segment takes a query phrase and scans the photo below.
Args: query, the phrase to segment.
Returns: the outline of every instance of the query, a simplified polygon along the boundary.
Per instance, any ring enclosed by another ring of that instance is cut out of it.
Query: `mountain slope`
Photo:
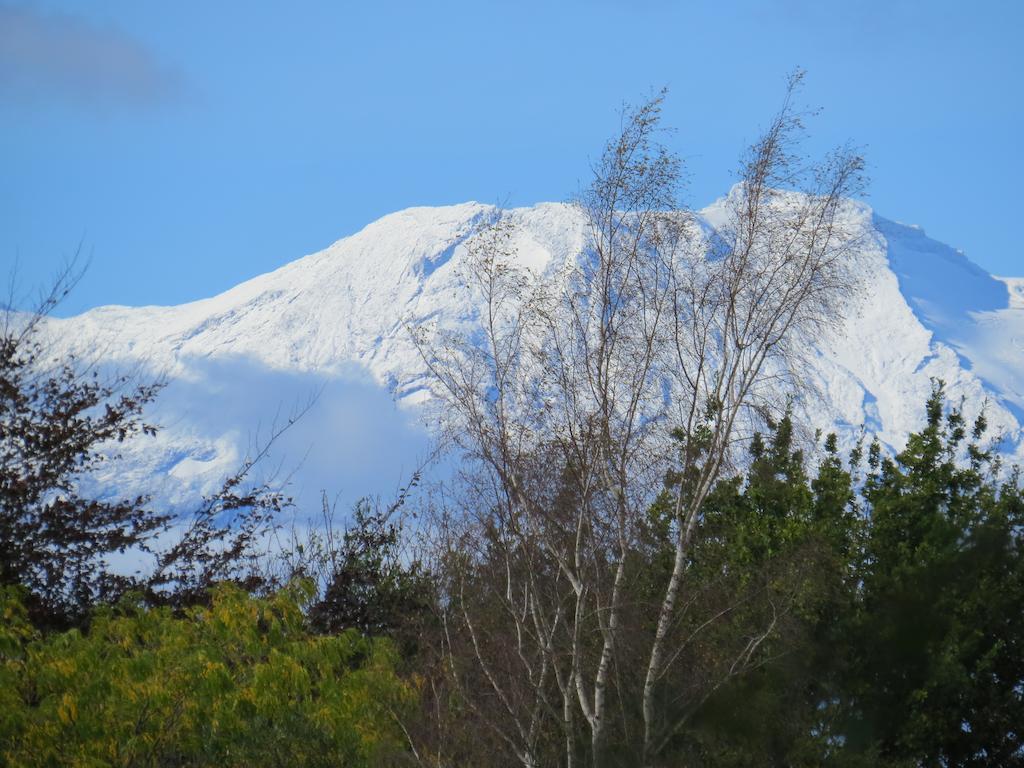
[[[209,488],[235,464],[254,440],[256,425],[262,422],[264,438],[275,413],[320,392],[318,401],[280,447],[285,467],[307,457],[293,479],[304,495],[324,487],[354,496],[366,492],[387,492],[427,452],[429,433],[419,422],[417,405],[425,396],[425,370],[407,329],[430,322],[445,328],[473,328],[477,309],[460,288],[466,241],[481,218],[495,213],[492,207],[469,203],[441,208],[416,208],[389,215],[323,250],[248,281],[216,297],[175,307],[105,307],[50,324],[62,343],[81,352],[87,350],[116,366],[141,366],[146,375],[162,374],[171,382],[153,417],[165,427],[155,442],[133,446],[118,474],[95,478],[98,490],[124,492],[144,489],[175,505]],[[883,219],[861,204],[849,203],[842,212],[858,237],[852,265],[862,286],[840,331],[816,341],[810,377],[823,397],[803,402],[811,425],[836,426],[849,444],[863,425],[893,447],[922,422],[920,410],[934,377],[946,380],[950,397],[964,397],[970,409],[988,401],[989,423],[1006,434],[1005,450],[1018,460],[1024,455],[1024,279],[991,277],[952,248],[927,238],[921,230]],[[518,257],[536,275],[551,275],[584,244],[583,221],[569,205],[543,204],[506,213],[515,220]],[[713,227],[717,203],[701,214]]]

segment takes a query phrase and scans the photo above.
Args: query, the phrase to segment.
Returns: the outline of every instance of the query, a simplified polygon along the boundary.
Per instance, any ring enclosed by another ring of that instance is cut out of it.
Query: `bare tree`
[[[550,714],[549,688],[553,672],[553,634],[561,623],[562,607],[552,607],[538,586],[550,587],[557,605],[560,586],[557,569],[553,583],[542,574],[541,519],[529,514],[521,488],[549,485],[524,482],[537,465],[538,438],[545,426],[543,417],[529,417],[538,392],[536,382],[524,374],[530,365],[537,328],[534,311],[542,306],[541,294],[530,290],[531,277],[515,267],[512,223],[500,216],[485,224],[469,244],[466,279],[479,298],[482,339],[454,333],[413,334],[433,377],[450,435],[476,466],[464,475],[463,508],[480,513],[444,519],[437,529],[440,573],[445,574],[446,611],[442,614],[442,647],[451,682],[474,714],[524,767],[541,765],[541,729]],[[505,644],[508,637],[515,637],[513,649]]]
[[[467,279],[481,306],[479,333],[415,334],[451,435],[470,460],[468,509],[454,534],[449,516],[444,559],[455,564],[445,619],[455,676],[455,647],[465,648],[481,678],[473,680],[498,707],[478,712],[524,766],[534,766],[557,739],[566,765],[601,764],[611,732],[642,749],[645,763],[653,761],[681,724],[674,712],[664,711],[657,691],[681,660],[679,606],[689,554],[707,496],[731,461],[739,433],[778,390],[776,378],[791,370],[802,339],[825,323],[850,285],[842,258],[849,241],[840,213],[843,198],[857,191],[863,162],[853,152],[839,152],[821,165],[804,167],[792,151],[802,123],[791,102],[800,74],[791,78],[784,106],[750,154],[710,236],[693,214],[678,205],[680,162],[656,140],[663,93],[624,116],[621,131],[594,166],[594,181],[575,203],[586,233],[584,249],[557,274],[534,276],[516,266],[514,218],[498,213],[470,242]],[[647,622],[629,589],[630,572],[640,568],[648,508],[665,490],[665,477],[671,478],[673,559],[654,608],[656,623]],[[752,663],[775,623],[771,621],[739,647],[724,672],[697,676],[736,675]],[[482,638],[500,634],[499,622],[515,648]]]
[[[842,318],[842,305],[856,287],[845,258],[857,241],[840,214],[843,201],[863,190],[863,159],[848,147],[835,152],[820,164],[808,165],[794,152],[803,117],[792,102],[804,73],[798,71],[790,78],[783,106],[759,141],[751,147],[741,169],[741,179],[727,199],[706,257],[672,270],[671,350],[676,363],[669,367],[676,384],[674,402],[680,410],[681,464],[675,474],[675,546],[673,566],[660,606],[657,627],[649,653],[643,692],[645,760],[652,759],[679,725],[665,722],[654,706],[656,689],[669,664],[666,650],[690,548],[700,522],[702,505],[731,459],[738,426],[743,417],[786,394],[782,377],[797,370],[811,338]]]

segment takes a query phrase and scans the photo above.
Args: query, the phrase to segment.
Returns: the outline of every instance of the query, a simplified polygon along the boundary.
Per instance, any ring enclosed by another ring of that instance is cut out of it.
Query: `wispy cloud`
[[[183,83],[178,73],[162,65],[145,45],[115,27],[98,25],[74,16],[42,12],[22,6],[0,5],[0,95],[28,103],[55,100],[91,109],[144,108],[164,103],[180,95]]]

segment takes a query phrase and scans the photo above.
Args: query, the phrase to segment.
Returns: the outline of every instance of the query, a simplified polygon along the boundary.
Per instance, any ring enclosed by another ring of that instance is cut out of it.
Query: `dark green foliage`
[[[327,553],[329,566],[322,595],[311,607],[309,615],[312,626],[319,631],[331,634],[354,628],[365,636],[386,636],[397,640],[405,655],[414,654],[418,624],[426,616],[432,593],[430,581],[418,562],[403,560],[402,527],[392,520],[396,508],[381,508],[363,499],[355,507],[350,525],[343,532],[339,547]]]
[[[863,525],[853,510],[851,478],[838,457],[834,440],[828,440],[817,478],[808,480],[801,452],[794,449],[791,417],[787,415],[764,437],[756,436],[751,445],[751,462],[745,477],[720,483],[706,507],[703,536],[695,550],[688,582],[690,590],[700,590],[715,582],[725,585],[714,603],[730,609],[710,638],[709,649],[702,658],[705,664],[720,652],[730,664],[745,658],[740,674],[729,675],[702,701],[678,736],[675,757],[704,765],[724,766],[767,765],[818,765],[832,752],[829,740],[836,709],[830,704],[835,674],[836,621],[852,609],[857,582],[849,560],[858,549]],[[736,638],[762,639],[753,655],[741,656],[747,647],[736,644]]]
[[[711,603],[729,611],[708,637],[712,646],[687,665],[687,675],[716,662],[716,653],[731,656],[735,636],[752,637],[765,622],[764,601],[786,610],[771,637],[765,637],[758,663],[722,684],[689,715],[665,760],[705,766],[775,765],[780,766],[1024,766],[1021,725],[1024,719],[1024,502],[1020,474],[1003,472],[983,443],[986,426],[982,417],[969,430],[958,409],[947,409],[938,383],[926,405],[927,425],[890,459],[876,442],[868,448],[868,472],[858,492],[830,436],[814,479],[806,478],[802,456],[793,449],[788,418],[751,444],[752,462],[744,478],[720,483],[709,501],[688,577],[690,591],[714,590]]]
[[[875,745],[882,758],[954,766],[1024,766],[1024,548],[1024,505],[1019,473],[999,481],[991,454],[981,446],[986,424],[980,418],[969,432],[959,409],[945,412],[942,387],[937,383],[927,404],[927,427],[910,438],[905,449],[893,458],[876,461],[862,492],[873,516],[864,570],[862,605],[854,622],[853,667],[849,690],[853,721],[850,734],[853,745]]]

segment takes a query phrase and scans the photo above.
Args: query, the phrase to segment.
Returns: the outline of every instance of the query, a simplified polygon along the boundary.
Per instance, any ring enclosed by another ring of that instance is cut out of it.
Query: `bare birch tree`
[[[645,762],[652,761],[679,725],[655,709],[656,690],[670,662],[666,652],[684,576],[688,554],[701,519],[702,505],[731,459],[740,421],[786,392],[781,376],[799,370],[800,357],[812,338],[842,318],[842,306],[856,287],[846,259],[856,240],[839,213],[845,199],[863,190],[863,159],[848,148],[836,151],[821,164],[807,165],[795,151],[803,116],[792,103],[803,73],[791,76],[783,106],[761,138],[750,148],[741,169],[741,179],[723,205],[715,236],[702,258],[670,271],[673,281],[670,347],[676,363],[668,368],[674,378],[682,447],[680,463],[675,475],[675,539],[673,567],[659,608],[657,626],[648,657],[643,693],[644,747]]]
[[[850,242],[839,215],[843,198],[859,190],[862,162],[853,152],[839,152],[821,165],[804,167],[793,151],[801,120],[791,103],[800,75],[790,81],[784,106],[742,165],[740,181],[720,209],[712,237],[679,202],[680,162],[657,141],[662,94],[624,116],[621,131],[594,166],[594,181],[575,203],[585,229],[585,247],[556,274],[532,275],[517,266],[513,219],[499,214],[471,240],[467,277],[481,307],[479,332],[414,335],[452,435],[469,461],[467,513],[442,536],[450,580],[444,622],[454,679],[464,678],[463,693],[522,766],[538,765],[560,741],[563,765],[601,765],[611,734],[642,751],[643,764],[653,764],[692,707],[666,709],[659,691],[680,667],[680,604],[691,545],[699,532],[703,503],[732,460],[738,436],[779,388],[775,377],[789,370],[805,336],[826,323],[850,286],[842,255]],[[642,617],[628,582],[644,564],[638,559],[651,505],[664,491],[670,478],[672,565],[653,607],[654,618]],[[771,620],[738,646],[724,671],[695,670],[694,678],[735,675],[752,663],[775,622]],[[458,646],[477,672],[470,679],[454,657]]]

